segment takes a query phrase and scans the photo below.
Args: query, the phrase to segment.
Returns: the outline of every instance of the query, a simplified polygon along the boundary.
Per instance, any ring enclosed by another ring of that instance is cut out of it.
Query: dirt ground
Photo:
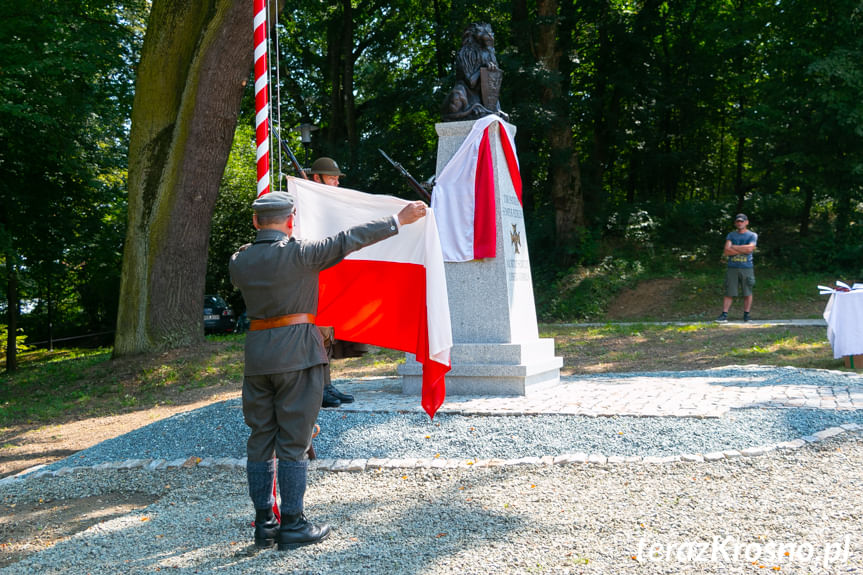
[[[60,500],[39,501],[35,503],[14,503],[0,502],[0,568],[10,565],[43,548],[51,546],[95,524],[121,516],[134,510],[142,508],[154,502],[152,497],[142,494],[132,494],[124,493],[122,498],[110,498],[105,496]]]
[[[674,293],[681,281],[673,278],[661,278],[639,282],[636,288],[623,290],[610,304],[606,317],[610,321],[624,321],[634,317],[647,317],[662,316],[662,313],[670,308]]]
[[[112,416],[93,418],[37,428],[14,428],[0,435],[0,445],[15,445],[14,449],[5,448],[0,459],[0,477],[12,475],[35,466],[49,464],[106,440],[182,412],[194,410],[214,402],[223,401],[240,395],[239,385],[229,392],[222,386],[187,390],[184,405],[163,406]],[[44,547],[50,546],[94,525],[150,505],[155,500],[149,495],[124,493],[115,497],[109,495],[61,500],[49,500],[26,504],[19,504],[0,500],[0,567],[12,564]]]
[[[181,405],[163,406],[117,415],[86,419],[55,425],[39,427],[16,426],[0,434],[0,445],[4,446],[0,460],[0,477],[5,477],[37,466],[51,463],[106,440],[182,412],[194,410],[209,404],[240,396],[239,384],[234,390],[226,391],[225,386],[187,390],[187,401]]]

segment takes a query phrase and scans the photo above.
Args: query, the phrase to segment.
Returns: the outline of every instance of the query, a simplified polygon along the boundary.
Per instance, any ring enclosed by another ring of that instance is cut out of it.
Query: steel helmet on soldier
[[[309,173],[313,175],[315,174],[342,177],[346,175],[341,171],[337,163],[332,159],[328,157],[320,157],[314,161],[309,172]]]

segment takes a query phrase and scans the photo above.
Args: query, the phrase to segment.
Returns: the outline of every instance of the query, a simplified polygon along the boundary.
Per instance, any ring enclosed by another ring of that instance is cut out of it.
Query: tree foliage
[[[33,308],[22,323],[33,340],[110,329],[115,316],[120,252],[125,206],[125,140],[131,102],[134,59],[140,39],[144,2],[45,0],[37,2],[0,4],[0,216],[0,246],[3,260],[4,298],[10,339],[19,327],[17,313],[23,299]],[[7,367],[14,368],[14,345],[8,345]],[[61,327],[52,334],[52,325]]]
[[[761,236],[760,261],[793,268],[843,271],[848,278],[861,271],[863,246],[863,5],[860,0],[492,0],[481,5],[444,0],[298,1],[284,4],[278,24],[278,65],[273,74],[276,126],[302,159],[334,156],[346,172],[345,186],[411,198],[412,192],[376,151],[381,147],[423,181],[434,174],[440,106],[454,82],[452,63],[465,26],[475,20],[493,24],[498,60],[505,75],[500,103],[518,129],[516,140],[524,186],[524,206],[538,291],[545,289],[572,266],[593,265],[624,253],[667,262],[716,261],[732,214],[744,210]],[[237,0],[154,1],[147,27],[148,41],[158,48],[135,67],[147,2],[45,0],[0,6],[0,228],[7,310],[21,300],[37,302],[37,309],[23,320],[39,340],[50,322],[73,330],[112,324],[116,299],[122,301],[119,325],[134,337],[120,340],[122,351],[187,342],[199,337],[200,296],[205,287],[238,302],[227,280],[226,257],[250,237],[248,205],[254,193],[251,67],[251,3]],[[130,215],[124,262],[131,284],[117,297],[119,239],[125,232],[126,149],[129,153]],[[303,122],[318,126],[305,150],[293,129]],[[131,113],[132,74],[140,104]],[[291,172],[287,165],[275,163],[274,171]]]

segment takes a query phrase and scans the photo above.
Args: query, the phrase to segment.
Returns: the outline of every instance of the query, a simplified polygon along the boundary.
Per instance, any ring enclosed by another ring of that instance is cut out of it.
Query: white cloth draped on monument
[[[414,353],[423,365],[422,384],[422,406],[431,418],[445,399],[444,375],[449,371],[452,336],[445,272],[434,212],[429,209],[425,218],[400,228],[399,234],[350,254],[343,261],[320,273],[317,318],[318,325],[334,326],[337,338]],[[392,196],[374,195],[340,187],[334,187],[289,177],[288,191],[294,195],[296,208],[294,235],[298,240],[319,240],[366,222],[398,213],[409,202]]]
[[[484,258],[494,258],[496,254],[495,194],[491,147],[489,141],[488,129],[495,122],[499,122],[502,135],[500,139],[509,172],[517,197],[521,201],[521,181],[514,140],[504,124],[497,115],[488,115],[477,120],[465,140],[437,178],[433,192],[431,205],[438,217],[438,226],[444,262],[461,262]]]

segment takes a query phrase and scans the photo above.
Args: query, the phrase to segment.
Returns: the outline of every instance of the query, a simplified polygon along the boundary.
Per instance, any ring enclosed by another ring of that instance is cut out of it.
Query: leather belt
[[[259,319],[251,319],[249,330],[254,331],[281,327],[300,324],[314,324],[316,319],[314,314],[304,313],[298,313],[294,314],[284,315],[271,318]]]

